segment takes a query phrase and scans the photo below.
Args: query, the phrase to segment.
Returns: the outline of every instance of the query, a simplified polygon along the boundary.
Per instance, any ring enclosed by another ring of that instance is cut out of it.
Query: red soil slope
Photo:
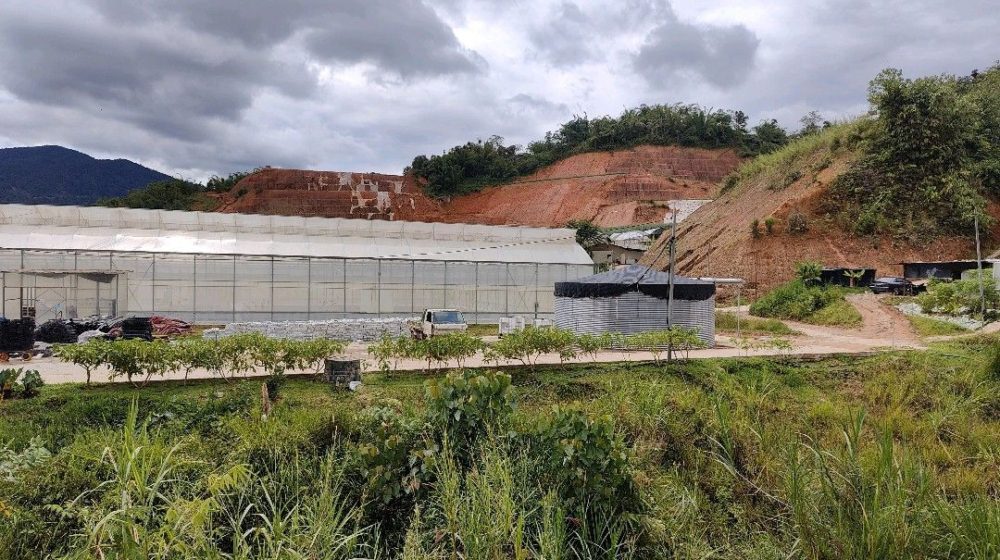
[[[266,168],[243,179],[227,194],[223,196],[217,211],[244,213],[298,216],[311,216],[395,220],[400,209],[405,209],[409,214],[426,212],[432,214],[438,212],[438,204],[426,197],[412,180],[403,176],[379,174]]]
[[[493,224],[562,225],[572,219],[589,219],[602,226],[614,226],[663,221],[666,211],[665,205],[654,203],[678,199],[709,199],[715,190],[715,183],[738,166],[741,160],[734,152],[672,147],[644,146],[629,150],[581,154],[562,160],[512,184],[488,189],[456,199],[446,206],[447,213],[463,221]]]
[[[265,169],[244,179],[223,197],[218,211],[269,214],[474,223],[497,225],[562,226],[572,219],[589,219],[602,226],[618,226],[661,221],[666,213],[665,200],[711,198],[715,183],[739,165],[740,158],[730,150],[706,150],[674,147],[644,146],[629,150],[582,154],[562,160],[512,184],[495,187],[445,202],[434,200],[426,196],[412,177],[393,175],[276,169]]]
[[[783,189],[768,188],[765,182],[747,185],[726,193],[698,209],[678,227],[677,269],[679,273],[692,276],[737,277],[747,280],[749,289],[767,290],[793,277],[795,264],[805,260],[817,261],[832,267],[846,266],[876,268],[879,275],[901,275],[903,261],[949,260],[974,256],[974,245],[971,239],[952,237],[913,242],[895,240],[888,236],[858,237],[846,232],[843,227],[825,214],[819,203],[828,185],[848,166],[847,158],[839,158],[820,172],[805,172],[802,178]],[[663,236],[647,253],[642,260],[664,270],[669,265],[664,246],[667,236]],[[790,233],[787,227],[789,215],[799,213],[806,217],[808,230],[803,233]],[[751,221],[759,219],[761,235],[755,238],[751,233]],[[766,233],[764,221],[769,218],[774,220],[772,233]],[[814,162],[810,160],[801,165],[807,171]],[[988,235],[983,246],[993,244]]]

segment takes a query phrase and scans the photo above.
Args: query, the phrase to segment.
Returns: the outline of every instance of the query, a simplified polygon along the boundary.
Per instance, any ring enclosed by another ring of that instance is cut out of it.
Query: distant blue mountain
[[[63,205],[89,205],[101,198],[122,196],[131,190],[145,186],[151,182],[170,179],[170,176],[124,159],[102,160],[74,150],[59,146],[0,148],[0,203],[48,204]]]

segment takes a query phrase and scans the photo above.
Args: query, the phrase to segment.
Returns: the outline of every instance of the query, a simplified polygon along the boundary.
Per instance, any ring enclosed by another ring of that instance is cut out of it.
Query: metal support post
[[[669,285],[667,309],[667,323],[668,329],[672,329],[672,312],[674,292],[675,276],[676,238],[677,211],[674,210],[672,219],[671,236],[669,240]],[[668,353],[667,360],[671,362],[673,355],[673,351],[672,336],[668,347]]]
[[[232,261],[232,296],[231,303],[232,309],[231,311],[232,317],[231,321],[236,322],[237,280],[237,276],[236,272],[237,266],[237,257],[234,253]]]
[[[192,260],[193,266],[192,270],[193,288],[193,293],[192,300],[193,304],[192,315],[192,322],[197,322],[198,297],[197,270],[197,255],[192,255]]]

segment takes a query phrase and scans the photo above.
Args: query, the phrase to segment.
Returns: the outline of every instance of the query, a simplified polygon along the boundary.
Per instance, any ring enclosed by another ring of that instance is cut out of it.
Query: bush
[[[631,334],[626,337],[626,346],[631,349],[639,349],[651,352],[654,358],[654,362],[659,363],[661,354],[666,350],[670,349],[676,351],[686,351],[697,348],[701,348],[705,346],[704,342],[699,338],[697,330],[680,327],[673,327],[668,329]]]
[[[738,174],[734,172],[729,174],[724,178],[722,186],[720,190],[720,194],[728,192],[734,189],[739,183],[740,178]]]
[[[107,363],[107,355],[111,347],[111,341],[96,338],[82,344],[55,345],[53,349],[55,354],[61,361],[73,363],[83,368],[86,373],[86,384],[90,384],[93,370]]]
[[[131,382],[136,378],[141,378],[145,384],[153,375],[162,376],[171,372],[185,370],[185,380],[193,369],[203,368],[221,375],[227,370],[232,375],[251,371],[256,367],[263,367],[271,376],[281,376],[287,369],[298,370],[320,367],[324,358],[341,353],[346,347],[346,342],[322,339],[300,341],[296,340],[270,339],[259,333],[243,333],[216,340],[186,338],[170,343],[163,341],[147,342],[139,339],[111,341],[93,339],[84,344],[56,346],[56,355],[63,361],[74,363],[85,369],[89,384],[93,369],[106,364],[111,370],[110,381],[123,375]]]
[[[932,280],[928,284],[927,291],[917,296],[917,301],[924,313],[941,313],[951,315],[973,314],[978,315],[982,305],[982,301],[980,297],[980,285],[978,271],[974,271],[968,278],[954,281],[946,281]],[[1000,307],[1000,294],[997,290],[996,281],[989,271],[984,271],[982,281],[986,310],[991,311]]]
[[[466,359],[475,355],[484,347],[482,340],[475,336],[460,332],[434,336],[413,342],[411,357],[426,360],[429,366],[432,361],[442,367],[446,364],[455,361],[460,368]]]
[[[769,217],[764,220],[765,231],[769,235],[773,235],[773,229],[775,224],[775,220],[773,217]]]
[[[790,186],[800,179],[804,176],[800,170],[793,170],[785,175],[781,180],[781,184],[776,186],[776,188],[772,186],[772,190],[781,190]]]
[[[752,239],[757,239],[761,237],[760,220],[755,218],[751,222],[750,227],[750,231]]]
[[[375,406],[362,411],[358,418],[361,427],[358,436],[359,442],[354,448],[354,458],[359,464],[367,493],[376,497],[383,506],[391,503],[415,492],[421,487],[423,481],[419,471],[410,468],[415,464],[413,454],[419,444],[420,434],[420,424],[414,419],[406,416],[391,408],[383,406]]]
[[[808,229],[808,222],[805,214],[800,211],[794,211],[788,215],[788,230],[790,233],[799,234],[805,233]]]
[[[36,370],[25,371],[20,381],[19,391],[22,398],[30,398],[38,395],[44,383],[38,371]]]
[[[0,401],[11,398],[30,398],[36,396],[44,383],[37,370],[28,370],[26,371],[21,368],[7,368],[0,371]]]
[[[400,359],[410,358],[414,353],[413,349],[414,339],[410,336],[405,335],[393,337],[387,334],[382,336],[379,340],[368,347],[368,353],[374,359],[379,368],[384,374],[398,368],[398,363]]]
[[[821,280],[822,270],[822,264],[811,261],[804,261],[796,264],[796,276],[805,286],[814,286],[819,284]]]
[[[479,437],[490,431],[501,432],[513,410],[513,400],[510,375],[489,371],[482,373],[465,370],[450,373],[442,379],[428,380],[425,384],[428,422],[458,457],[469,458]]]
[[[797,279],[777,287],[760,298],[750,306],[750,313],[756,316],[803,321],[820,310],[838,300],[843,300],[843,292],[835,287],[807,286],[801,279]]]
[[[487,359],[494,362],[502,360],[516,360],[533,369],[541,355],[548,353],[557,353],[563,359],[575,356],[576,339],[572,332],[562,329],[547,327],[526,326],[525,328],[506,335],[488,348]]]
[[[579,410],[556,406],[541,419],[536,429],[536,435],[543,460],[538,478],[542,483],[556,489],[570,507],[580,508],[586,505],[601,507],[619,511],[635,511],[639,509],[638,496],[630,473],[627,449],[621,437],[616,435],[610,417],[591,418]]]

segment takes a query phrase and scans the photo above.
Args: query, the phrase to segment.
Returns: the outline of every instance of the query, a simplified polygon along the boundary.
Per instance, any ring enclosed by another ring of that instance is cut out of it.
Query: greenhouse
[[[425,308],[456,308],[462,310],[471,322],[495,322],[500,316],[519,315],[544,318],[553,316],[555,283],[592,274],[593,261],[576,242],[573,230],[452,224],[272,216],[89,207],[0,205],[0,291],[3,297],[2,314],[7,317],[35,316],[36,320],[113,315],[164,315],[201,323],[265,320],[315,320],[345,318],[414,316]]]
[[[710,280],[674,276],[673,283],[670,274],[641,265],[631,265],[606,272],[555,284],[555,325],[579,333],[599,334],[604,332],[631,333],[661,330],[670,326],[696,329],[699,337],[708,347],[714,346],[715,324],[715,283]],[[668,322],[668,303],[672,283],[673,292]]]

